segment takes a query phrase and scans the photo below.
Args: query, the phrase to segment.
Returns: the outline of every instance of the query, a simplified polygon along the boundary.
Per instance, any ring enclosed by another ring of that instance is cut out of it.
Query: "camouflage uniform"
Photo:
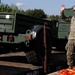
[[[72,68],[73,64],[73,55],[75,44],[75,16],[73,16],[71,20],[70,33],[68,39],[68,41],[65,48],[66,48],[67,52],[66,54],[67,56],[67,63],[69,66],[69,68]]]

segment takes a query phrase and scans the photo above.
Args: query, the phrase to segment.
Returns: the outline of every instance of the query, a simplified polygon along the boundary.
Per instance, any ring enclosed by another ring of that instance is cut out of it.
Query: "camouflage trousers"
[[[65,48],[67,51],[66,55],[67,57],[67,65],[72,66],[73,66],[73,55],[75,44],[75,39],[69,39],[65,47]]]

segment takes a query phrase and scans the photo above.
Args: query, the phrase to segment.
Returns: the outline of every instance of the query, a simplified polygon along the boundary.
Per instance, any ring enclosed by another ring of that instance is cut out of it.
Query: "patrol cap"
[[[74,12],[75,10],[75,5],[73,8]]]

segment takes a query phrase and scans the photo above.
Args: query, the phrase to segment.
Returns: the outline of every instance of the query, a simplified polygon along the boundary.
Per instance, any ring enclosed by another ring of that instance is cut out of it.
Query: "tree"
[[[49,16],[48,14],[46,19],[49,20],[59,20],[60,16],[58,15],[51,15]]]
[[[10,11],[13,12],[18,12],[19,11],[18,7],[13,4],[10,6],[12,10]]]
[[[0,12],[10,12],[14,13],[12,12],[17,13],[25,14],[25,11],[20,9],[18,9],[18,7],[13,4],[10,5],[10,6],[7,4],[1,4],[0,7]]]
[[[36,9],[32,10],[28,9],[30,10],[26,10],[25,14],[29,16],[40,18],[46,18],[46,15],[42,9]]]

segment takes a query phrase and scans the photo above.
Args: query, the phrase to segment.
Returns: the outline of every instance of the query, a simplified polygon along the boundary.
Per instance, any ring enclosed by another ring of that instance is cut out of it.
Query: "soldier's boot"
[[[69,68],[72,69],[74,67],[71,65],[69,65]]]

